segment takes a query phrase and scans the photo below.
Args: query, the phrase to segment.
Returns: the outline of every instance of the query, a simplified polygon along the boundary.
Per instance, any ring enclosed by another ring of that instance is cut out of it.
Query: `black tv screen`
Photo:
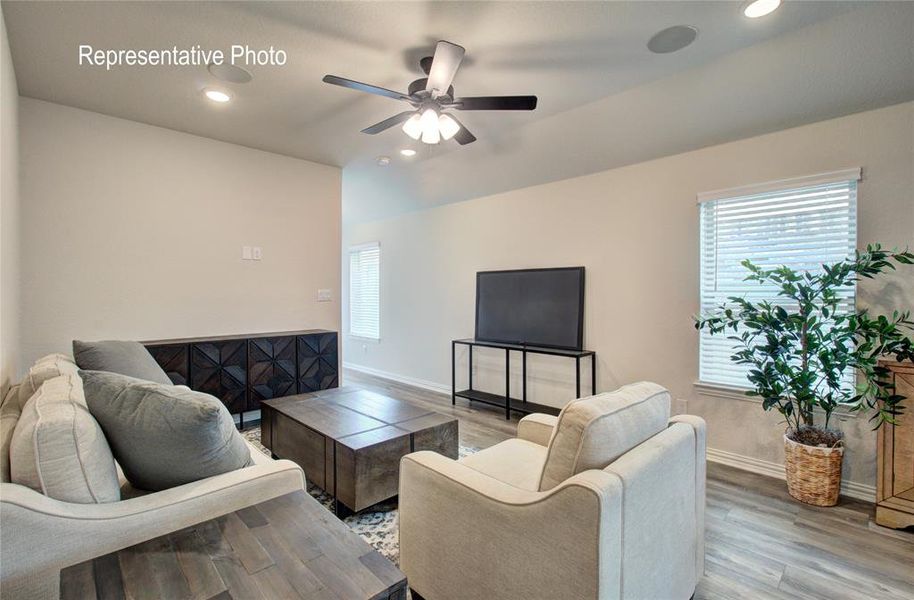
[[[580,350],[583,344],[584,267],[555,268],[477,272],[475,339],[485,341]]]

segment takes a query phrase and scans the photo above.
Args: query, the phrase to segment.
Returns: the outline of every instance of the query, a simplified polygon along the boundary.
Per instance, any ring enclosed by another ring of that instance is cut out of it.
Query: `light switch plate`
[[[242,260],[251,260],[252,258],[252,248],[249,246],[243,246],[242,249]]]
[[[260,247],[253,247],[253,260],[257,260],[258,261],[262,259],[262,248]]]
[[[318,289],[317,296],[317,302],[328,302],[332,301],[332,290],[328,289]]]

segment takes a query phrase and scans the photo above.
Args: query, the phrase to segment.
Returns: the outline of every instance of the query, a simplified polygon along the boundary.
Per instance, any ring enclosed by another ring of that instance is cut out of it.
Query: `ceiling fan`
[[[414,108],[400,113],[362,130],[363,133],[374,135],[400,124],[404,132],[412,138],[428,144],[435,144],[453,138],[461,145],[470,144],[477,139],[454,115],[444,111],[451,110],[475,111],[480,110],[535,110],[537,103],[537,96],[455,97],[452,82],[465,54],[464,47],[445,41],[438,41],[434,56],[421,59],[420,66],[427,76],[411,82],[406,94],[332,75],[324,75],[323,82],[404,101]]]

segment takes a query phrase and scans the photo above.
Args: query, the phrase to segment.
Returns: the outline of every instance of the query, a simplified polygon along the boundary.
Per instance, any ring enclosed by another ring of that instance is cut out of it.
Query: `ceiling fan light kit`
[[[452,83],[465,54],[465,49],[458,45],[445,41],[438,41],[433,57],[423,58],[419,64],[428,77],[411,82],[406,94],[328,74],[322,79],[326,83],[407,102],[414,110],[403,112],[362,130],[363,133],[374,135],[402,123],[402,130],[411,138],[427,144],[437,144],[454,138],[460,146],[471,143],[477,139],[454,115],[445,113],[446,110],[519,110],[530,111],[536,108],[537,96],[456,97]]]

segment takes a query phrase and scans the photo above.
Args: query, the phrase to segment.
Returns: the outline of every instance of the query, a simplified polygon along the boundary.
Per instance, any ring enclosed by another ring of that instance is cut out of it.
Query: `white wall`
[[[73,339],[147,339],[315,328],[339,329],[340,251],[340,169],[32,99],[21,98],[21,139],[23,362],[52,351],[68,351]],[[263,247],[263,261],[241,261],[242,245]],[[317,288],[331,288],[334,302],[316,303]]]
[[[20,367],[19,352],[19,171],[18,147],[19,143],[18,89],[9,49],[5,24],[0,12],[0,164],[0,244],[0,393],[4,394],[11,382],[17,381]]]
[[[487,269],[585,265],[586,271],[585,347],[598,351],[598,390],[605,391],[639,379],[654,380],[668,387],[683,408],[708,420],[710,447],[766,461],[784,461],[778,414],[764,413],[757,402],[699,394],[693,386],[698,372],[697,337],[690,317],[698,311],[698,215],[695,196],[699,192],[859,166],[865,171],[859,186],[859,241],[914,247],[914,103],[907,103],[559,182],[519,190],[347,228],[343,245],[379,240],[382,248],[381,342],[371,343],[349,338],[344,347],[346,362],[374,370],[450,387],[450,339],[473,336],[475,271]],[[842,422],[850,439],[845,478],[869,486],[875,482],[875,437],[864,417]],[[864,283],[860,295],[861,305],[914,309],[914,269],[909,269],[880,284]],[[541,363],[532,367],[536,382],[530,400],[548,403],[570,398],[568,370],[562,377],[561,363]],[[504,388],[500,378],[493,379],[499,365],[483,359],[479,376],[496,392]]]

